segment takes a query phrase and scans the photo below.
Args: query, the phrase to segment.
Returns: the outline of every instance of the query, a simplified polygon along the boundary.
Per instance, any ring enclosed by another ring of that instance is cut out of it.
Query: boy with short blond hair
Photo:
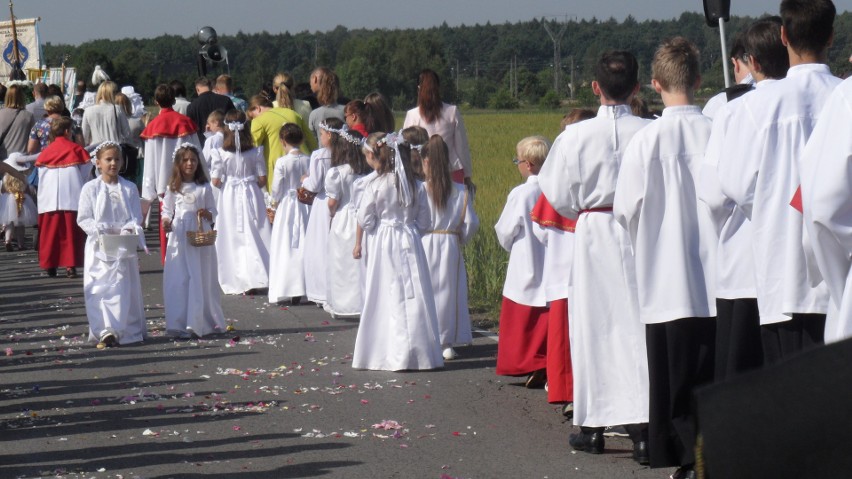
[[[514,376],[528,376],[525,383],[528,388],[543,387],[546,380],[546,354],[548,315],[546,293],[543,283],[543,266],[545,246],[534,234],[530,214],[541,192],[537,176],[547,156],[550,146],[545,137],[535,136],[522,139],[517,145],[513,163],[525,181],[510,192],[503,211],[494,228],[500,245],[510,253],[500,315],[500,335],[498,345],[496,371],[497,375]]]
[[[707,208],[698,201],[695,183],[711,129],[711,122],[693,102],[694,92],[700,85],[699,54],[694,45],[683,37],[675,37],[662,43],[655,54],[652,66],[652,83],[665,105],[662,116],[634,135],[623,156],[613,207],[615,218],[628,232],[635,256],[640,321],[645,324],[650,388],[649,433],[650,464],[653,468],[679,466],[673,478],[678,479],[695,477],[696,419],[689,406],[694,388],[713,380],[715,295],[713,270],[716,239]]]

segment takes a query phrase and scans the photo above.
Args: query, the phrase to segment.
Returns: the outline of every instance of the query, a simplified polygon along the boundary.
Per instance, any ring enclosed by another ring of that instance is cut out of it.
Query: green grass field
[[[501,213],[510,190],[523,181],[511,160],[515,155],[515,146],[520,139],[533,135],[542,135],[552,141],[558,133],[563,112],[465,112],[463,117],[469,139],[473,164],[473,179],[478,187],[474,205],[481,224],[479,231],[467,245],[464,252],[469,279],[470,307],[474,312],[483,313],[493,320],[497,319],[508,258],[508,254],[498,244],[493,228]]]

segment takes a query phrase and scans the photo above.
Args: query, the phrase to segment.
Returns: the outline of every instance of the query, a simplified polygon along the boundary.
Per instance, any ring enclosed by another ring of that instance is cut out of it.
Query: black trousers
[[[768,365],[775,364],[801,352],[815,347],[824,344],[824,335],[826,314],[813,314],[793,313],[792,319],[779,323],[765,325],[761,326],[761,333],[764,355],[764,362]]]
[[[714,372],[715,318],[686,318],[663,323],[646,325],[646,342],[648,354],[650,388],[649,435],[650,464],[652,468],[680,466],[692,466],[695,462],[695,448],[697,433],[696,409],[693,394],[694,388],[713,382]]]
[[[764,360],[758,304],[756,298],[740,298],[736,299],[716,299],[717,309],[715,355],[715,380],[720,381],[745,371],[760,368]]]

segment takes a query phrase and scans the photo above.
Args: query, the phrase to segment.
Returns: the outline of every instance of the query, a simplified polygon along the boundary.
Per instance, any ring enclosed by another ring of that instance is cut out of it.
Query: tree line
[[[245,97],[255,93],[279,71],[288,71],[299,81],[306,81],[316,65],[332,67],[340,76],[342,94],[358,99],[373,91],[383,92],[397,110],[415,105],[417,75],[422,68],[433,68],[442,78],[442,92],[448,101],[479,107],[510,108],[529,105],[558,106],[560,101],[573,95],[582,103],[589,102],[594,62],[605,49],[627,49],[640,61],[642,83],[650,83],[650,64],[655,49],[662,39],[681,34],[695,43],[702,52],[703,91],[709,94],[723,88],[721,55],[718,29],[708,27],[701,13],[684,13],[676,19],[637,21],[631,16],[620,22],[613,19],[568,21],[541,19],[511,23],[451,27],[446,24],[426,29],[350,29],[340,26],[327,32],[268,33],[221,35],[218,42],[228,50],[231,74]],[[77,68],[78,78],[89,79],[95,65],[100,65],[121,85],[132,85],[147,99],[157,84],[180,78],[190,87],[197,76],[197,57],[200,47],[195,37],[165,35],[148,39],[97,40],[75,45],[46,43],[42,49],[48,66],[58,66],[64,54],[70,55],[69,65]],[[849,58],[852,29],[852,13],[844,12],[836,19],[834,44],[830,52],[830,63],[835,74],[844,75],[850,70]],[[544,24],[553,32],[562,31],[558,91],[554,90],[554,44]],[[754,19],[749,17],[733,17],[726,27],[730,38]],[[224,64],[216,64],[208,74],[224,73]]]

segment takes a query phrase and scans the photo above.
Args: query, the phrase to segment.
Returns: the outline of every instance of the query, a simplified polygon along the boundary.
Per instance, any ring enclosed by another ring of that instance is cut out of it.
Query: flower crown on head
[[[365,139],[363,138],[357,138],[350,134],[348,130],[345,129],[339,133],[339,136],[348,142],[354,145],[359,146],[364,145]]]
[[[193,150],[200,159],[201,153],[197,145],[189,142],[185,142],[178,144],[172,155],[172,161],[174,162],[176,158],[177,152],[182,149],[187,148]]]
[[[410,147],[413,151],[414,150],[418,151],[418,153],[422,152],[422,150],[425,145],[426,144],[417,144],[415,145],[410,145]]]
[[[96,147],[92,150],[91,156],[97,157],[99,151],[104,148],[113,147],[118,148],[121,153],[121,147],[119,143],[109,140],[102,142]]]

